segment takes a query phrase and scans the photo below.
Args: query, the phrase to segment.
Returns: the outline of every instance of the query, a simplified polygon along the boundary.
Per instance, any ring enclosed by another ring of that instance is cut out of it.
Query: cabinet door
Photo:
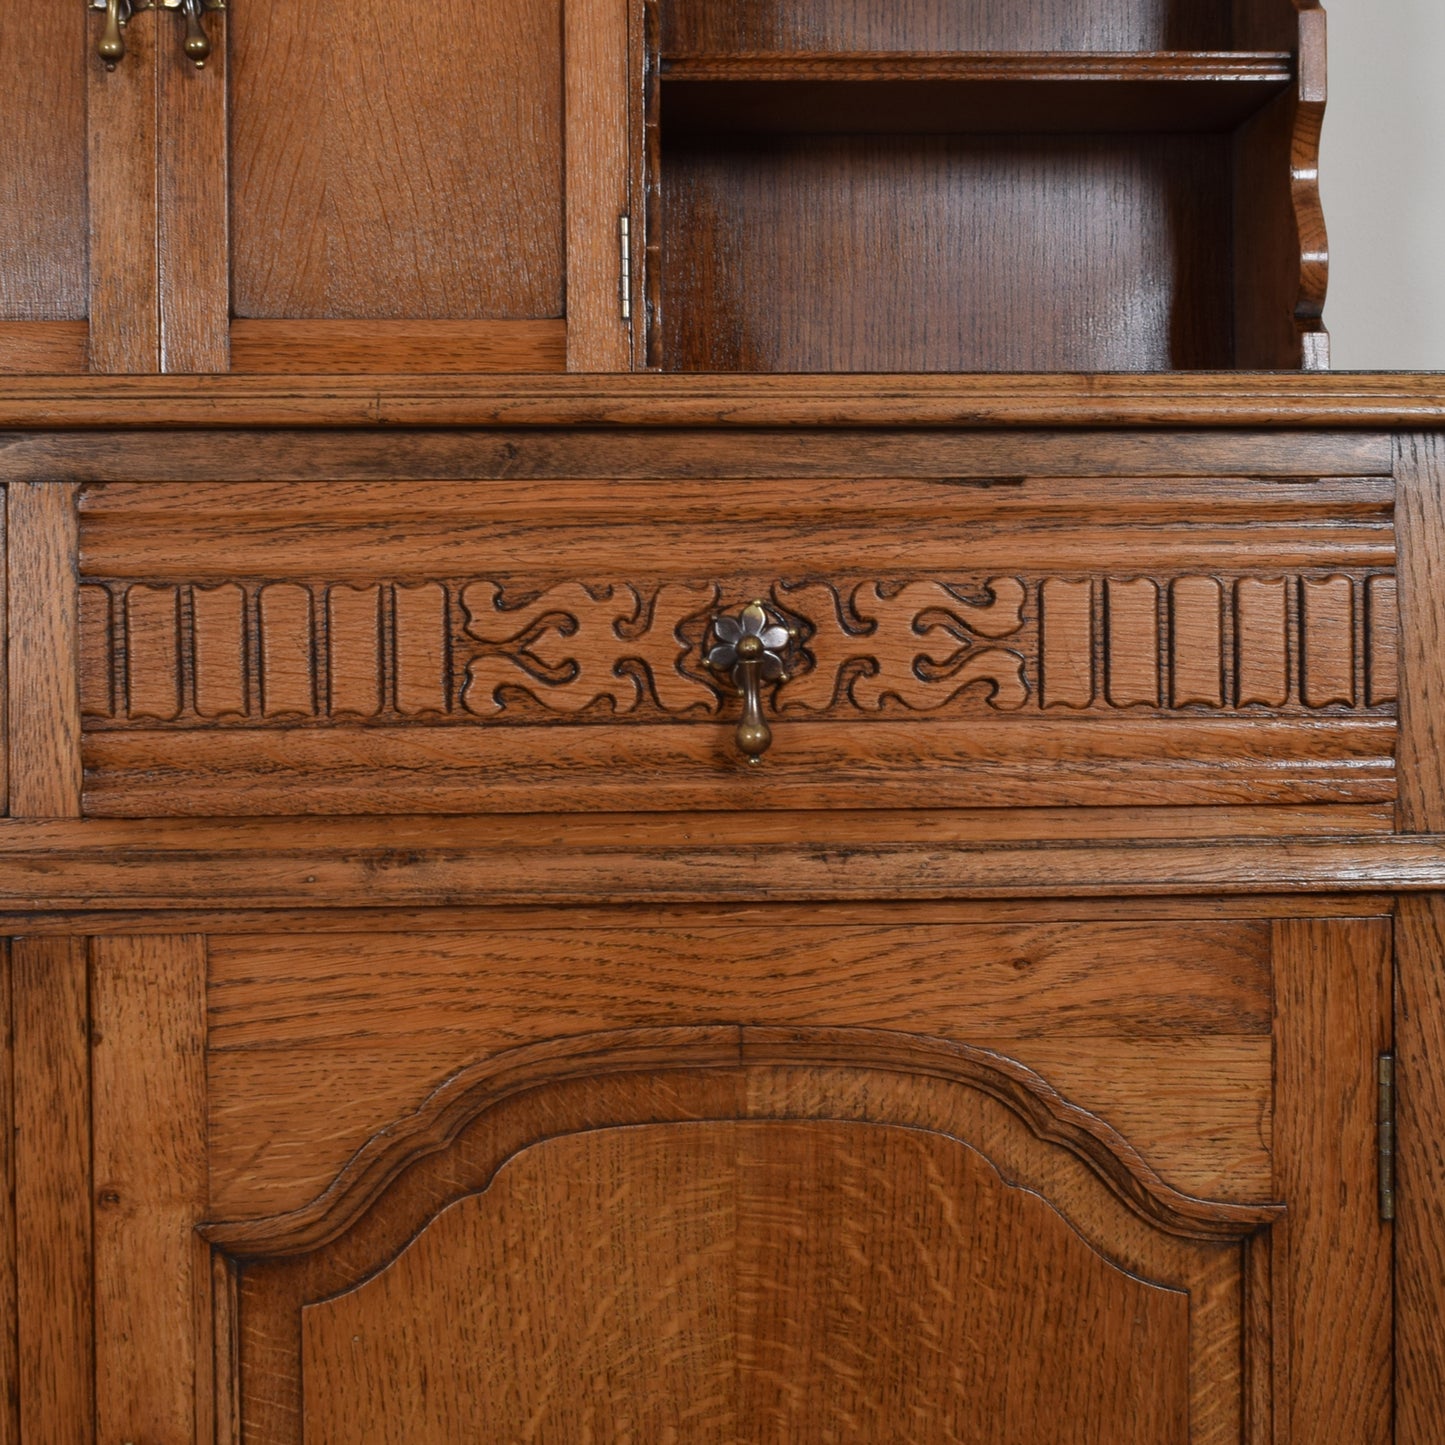
[[[108,71],[96,51],[104,16],[86,23],[82,0],[59,6],[27,0],[7,9],[0,114],[13,141],[0,158],[0,371],[359,372],[622,370],[629,366],[631,341],[621,296],[620,220],[627,209],[628,10],[626,0],[534,0],[476,5],[449,0],[408,13],[372,0],[351,7],[240,5],[201,16],[213,51],[200,69],[182,51],[183,28],[174,12],[138,12],[124,29],[125,55]]]
[[[1030,924],[949,908],[871,921],[800,909],[492,916],[483,932],[414,933],[405,919],[349,931],[218,936],[209,942],[207,1074],[211,1239],[221,1268],[216,1320],[222,1414],[245,1445],[406,1441],[882,1441],[1154,1445],[1385,1442],[1390,1420],[1390,1252],[1377,1201],[1374,1079],[1388,1036],[1389,921],[1333,917],[1114,916],[1055,908]]]

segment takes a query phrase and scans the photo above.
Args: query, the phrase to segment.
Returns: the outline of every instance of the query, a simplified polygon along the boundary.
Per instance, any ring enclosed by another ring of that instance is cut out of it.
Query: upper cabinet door
[[[109,70],[98,53],[106,15],[95,13],[87,36],[83,0],[69,8],[22,0],[14,38],[5,45],[4,121],[24,141],[0,155],[0,370],[132,372],[433,372],[615,370],[631,366],[631,342],[621,288],[620,222],[628,207],[628,16],[626,0],[444,0],[410,13],[370,0],[349,6],[237,4],[202,16],[211,52],[201,67],[186,52],[183,19],[162,10],[136,12],[123,31],[126,54]]]

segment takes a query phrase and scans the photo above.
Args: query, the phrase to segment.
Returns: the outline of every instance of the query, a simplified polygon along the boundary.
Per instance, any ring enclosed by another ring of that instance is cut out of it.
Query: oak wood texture
[[[13,1028],[16,1270],[19,1438],[29,1445],[89,1445],[93,1440],[95,1398],[93,1364],[90,1026],[87,947],[83,938],[18,938],[11,943]]]
[[[773,910],[753,922],[675,922],[641,910],[482,934],[246,935],[211,941],[208,995],[212,1208],[231,1219],[297,1208],[318,1195],[369,1136],[422,1103],[434,1087],[469,1064],[525,1043],[619,1027],[676,1027],[734,1017],[759,1024],[870,1025],[991,1046],[1026,1064],[1130,1139],[1166,1181],[1192,1194],[1236,1201],[1267,1196],[1271,1187],[1268,929],[1259,923],[976,925],[961,932],[940,924],[799,925]],[[405,1000],[393,996],[390,981],[404,970],[409,981]]]
[[[726,1121],[785,1117],[811,1140],[809,1119],[877,1128],[900,1124],[970,1140],[1010,1179],[1048,1200],[1089,1242],[1134,1275],[1191,1289],[1196,1299],[1184,1369],[1176,1369],[1203,1439],[1230,1438],[1241,1430],[1241,1377],[1207,1368],[1227,1339],[1240,1349],[1242,1255],[1238,1243],[1279,1217],[1275,1205],[1241,1206],[1171,1199],[1142,1171],[1126,1142],[1049,1091],[1036,1077],[993,1054],[870,1030],[711,1029],[644,1030],[519,1051],[503,1067],[460,1077],[449,1095],[395,1140],[387,1165],[373,1154],[374,1171],[361,1197],[385,1188],[384,1202],[346,1230],[343,1243],[329,1248],[339,1222],[297,1235],[291,1220],[208,1228],[211,1241],[245,1262],[239,1293],[241,1411],[253,1439],[297,1440],[324,1362],[299,1347],[308,1325],[306,1302],[337,1295],[382,1269],[454,1199],[484,1189],[501,1163],[535,1140],[540,1118],[547,1136],[573,1136],[625,1125],[672,1125],[658,1132],[664,1139],[705,1135]],[[792,1372],[791,1386],[818,1389],[822,1400],[841,1398],[831,1362],[819,1361],[815,1369]],[[510,1309],[522,1306],[529,1284],[518,1278]],[[816,1150],[813,1167],[829,1172]],[[357,1159],[355,1181],[369,1161]],[[666,1235],[655,1246],[671,1252]]]
[[[209,1334],[211,1271],[209,1252],[194,1232],[206,1211],[204,944],[198,936],[92,939],[92,1046],[96,1390],[98,1439],[142,1440],[181,1444],[213,1438],[209,1425],[214,1392]]]
[[[1438,894],[1399,899],[1396,923],[1396,973],[1395,1048],[1398,1091],[1396,1125],[1397,1172],[1395,1318],[1395,1424],[1397,1445],[1424,1445],[1436,1435],[1445,1412],[1445,1331],[1439,1303],[1445,1295],[1445,1238],[1440,1201],[1445,1198],[1445,1132],[1445,1081],[1440,1060],[1445,1043],[1445,990],[1441,978],[1441,962],[1445,955],[1445,905]]]
[[[873,52],[833,54],[664,55],[661,62],[662,102],[668,132],[726,129],[735,132],[847,133],[858,130],[860,107],[872,132],[1053,133],[1075,131],[1090,134],[1158,129],[1232,130],[1285,90],[1295,75],[1290,55],[1269,53],[955,54]]]
[[[0,1381],[10,1382],[0,1393],[0,1445],[19,1445],[19,1327],[17,1289],[18,1251],[16,1178],[15,1047],[13,970],[9,942],[0,943],[0,1126],[4,1131],[3,1145],[0,1149]]]
[[[1445,845],[1438,836],[1280,839],[1085,844],[1035,841],[1025,846],[937,842],[877,842],[866,826],[852,833],[836,824],[792,843],[749,843],[745,827],[719,842],[726,814],[678,826],[669,840],[630,837],[631,819],[617,819],[610,840],[579,846],[565,841],[570,820],[559,820],[560,843],[530,815],[508,829],[505,819],[473,821],[462,819],[131,820],[57,824],[12,820],[0,824],[0,907],[10,912],[66,910],[361,907],[627,902],[643,896],[668,902],[1248,895],[1252,893],[1427,892],[1445,887]]]
[[[1399,800],[1400,831],[1411,833],[1435,830],[1445,819],[1445,742],[1441,736],[1441,719],[1445,714],[1445,567],[1440,549],[1445,545],[1445,502],[1441,496],[1445,478],[1445,457],[1439,436],[1428,434],[1400,438],[1397,447],[1397,509],[1403,606],[1400,658],[1401,702],[1400,763],[1409,781]]]
[[[69,817],[80,813],[79,695],[78,684],[78,591],[76,583],[77,487],[67,483],[19,483],[6,487],[7,712],[9,811],[13,817]]]
[[[169,16],[154,13],[126,31],[126,60],[110,72],[92,55],[87,57],[89,320],[89,370],[104,374],[153,373],[161,370],[159,211],[161,183],[157,144],[161,122],[157,106],[159,71],[175,60],[168,42],[174,43],[173,27],[149,23]],[[103,15],[90,14],[91,46],[99,36]]]
[[[628,148],[631,71],[627,0],[564,0],[565,108],[565,164],[567,371],[600,373],[628,371],[632,363],[631,323],[623,316],[620,220],[628,211],[630,185]]]
[[[664,122],[662,149],[661,325],[663,370],[685,372],[1029,371],[1219,369],[1233,364],[1229,309],[1218,302],[1229,289],[1228,143],[1218,138],[1183,134],[1034,137],[975,135],[669,135]]]
[[[1445,1228],[1439,1201],[1445,1198],[1445,1123],[1445,1077],[1441,1063],[1445,1024],[1445,994],[1441,985],[1441,961],[1445,954],[1445,920],[1439,895],[1400,900],[1397,923],[1395,1040],[1399,1085],[1397,1140],[1399,1178],[1406,1185],[1397,1205],[1397,1259],[1409,1262],[1396,1279],[1396,1426],[1398,1445],[1421,1445],[1434,1434],[1445,1411],[1445,1341],[1438,1304],[1445,1291]],[[1399,521],[1405,611],[1400,658],[1402,709],[1401,759],[1409,779],[1400,796],[1398,826],[1405,834],[1429,830],[1445,813],[1445,767],[1440,760],[1439,714],[1445,700],[1441,653],[1445,640],[1445,580],[1439,553],[1445,541],[1445,514],[1440,495],[1442,475],[1439,438],[1431,435],[1401,437],[1398,443]]]
[[[559,372],[565,369],[568,329],[567,321],[293,321],[237,318],[229,326],[231,370],[238,373],[426,373]]]
[[[345,16],[254,9],[233,16],[230,24],[232,308],[237,317],[288,319],[533,319],[564,314],[562,6],[558,0],[480,9],[450,0],[413,17],[404,46],[381,43],[395,19],[388,7],[372,3]]]
[[[0,373],[79,373],[88,370],[89,324],[83,321],[0,321]]]
[[[940,1135],[851,1124],[739,1123],[608,1130],[541,1143],[508,1161],[487,1188],[442,1215],[397,1262],[350,1293],[304,1307],[302,1341],[305,1433],[343,1444],[389,1438],[439,1443],[457,1438],[480,1414],[499,1435],[559,1441],[590,1437],[714,1439],[950,1438],[981,1427],[996,1441],[1183,1441],[1188,1420],[1188,1304],[1183,1292],[1133,1278],[1094,1252],[1042,1198],[1010,1186],[985,1157]],[[941,1304],[902,1297],[900,1280],[928,1278]],[[515,1325],[518,1296],[539,1294],[524,1334]],[[806,1327],[798,1331],[797,1303],[807,1300]],[[456,1363],[459,1334],[474,1348]],[[1089,1332],[1063,1321],[1098,1320]]]
[[[82,322],[88,314],[86,151],[86,13],[78,6],[59,8],[47,0],[16,0],[0,21],[0,94],[5,95],[5,162],[0,167],[0,321],[8,323]],[[47,368],[29,364],[25,351],[30,326],[18,325],[0,330],[0,369],[36,371]],[[59,366],[56,370],[84,370],[83,359],[79,366]]]
[[[1232,6],[1231,0],[1204,0],[1184,6],[1164,0],[1127,0],[1082,10],[1064,0],[1036,0],[1027,7],[996,0],[961,7],[932,0],[909,0],[881,9],[862,0],[747,0],[722,6],[704,0],[670,0],[661,6],[663,52],[731,53],[765,51],[974,51],[1107,52],[1166,50],[1224,50],[1236,43],[1247,46],[1264,42],[1243,27],[1270,21],[1287,35],[1292,0]]]
[[[1375,431],[1429,428],[1445,419],[1445,388],[1436,374],[1341,374],[1077,375],[704,376],[515,377],[468,380],[416,377],[341,378],[189,377],[7,377],[0,385],[0,430],[74,431],[124,427],[518,427],[745,427],[1042,428],[1262,429],[1248,444],[1267,450],[1270,433],[1292,428]],[[1380,436],[1372,453],[1381,472],[1390,472],[1389,440]]]
[[[785,431],[750,428],[726,432],[726,446],[707,428],[578,432],[551,427],[460,432],[438,429],[316,432],[306,427],[276,431],[89,431],[0,435],[0,478],[99,482],[182,481],[452,480],[573,480],[601,475],[611,482],[639,480],[736,480],[953,478],[961,485],[1010,485],[1024,475],[1055,478],[1095,476],[1316,479],[1390,475],[1390,442],[1371,433],[1279,434],[1124,432],[975,433],[932,428],[896,431],[849,428]]]
[[[208,12],[204,22],[213,49],[203,68],[197,68],[180,52],[175,13],[145,17],[155,24],[161,48],[156,64],[156,199],[157,211],[159,370],[170,373],[224,372],[230,364],[228,335],[231,261],[228,196],[228,100],[231,22],[228,11]],[[280,95],[272,99],[279,111],[297,117]]]
[[[1289,1345],[1284,1365],[1289,1386],[1274,1402],[1289,1439],[1358,1441],[1365,1445],[1385,1445],[1394,1437],[1391,1422],[1392,1363],[1391,1234],[1379,1216],[1377,1161],[1376,1058],[1389,1048],[1391,1023],[1390,926],[1382,921],[1282,921],[1276,924],[1273,953],[1276,1011],[1276,1189],[1290,1209],[1274,1242],[1277,1307],[1285,1311]]]

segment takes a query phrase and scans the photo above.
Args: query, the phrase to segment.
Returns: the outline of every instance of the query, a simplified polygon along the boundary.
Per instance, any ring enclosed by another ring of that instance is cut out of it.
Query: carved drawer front
[[[870,920],[800,908],[497,913],[482,932],[424,932],[381,915],[366,931],[212,937],[208,947],[209,1238],[226,1285],[217,1294],[218,1379],[241,1445],[501,1440],[989,1440],[1021,1445],[1265,1445],[1278,1439],[1382,1443],[1389,1418],[1389,1235],[1377,1217],[1373,1076],[1388,1039],[1389,925],[1386,919],[1188,918],[1061,917],[1028,925],[948,906]]]
[[[98,484],[82,493],[82,631],[87,811],[107,815],[621,809],[1250,803],[1388,804],[1393,798],[1397,628],[1391,481],[1387,478],[902,477],[897,477]],[[732,646],[751,602],[772,647],[754,681],[769,748],[755,768],[739,732],[749,680]]]

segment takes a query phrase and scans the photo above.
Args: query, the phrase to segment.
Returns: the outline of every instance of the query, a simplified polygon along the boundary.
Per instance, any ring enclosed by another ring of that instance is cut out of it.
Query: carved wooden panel
[[[237,1283],[220,1331],[239,1351],[231,1383],[245,1445],[290,1445],[303,1439],[449,1441],[480,1425],[491,1438],[788,1439],[823,1442],[849,1429],[868,1439],[983,1437],[1008,1442],[1263,1442],[1267,1412],[1244,1386],[1268,1359],[1268,1271],[1259,1268],[1278,1206],[1207,1203],[1170,1190],[1123,1139],[1015,1063],[981,1050],[877,1031],[711,1027],[592,1035],[512,1051],[456,1077],[416,1115],[377,1136],[316,1203],[283,1217],[209,1228]]]
[[[1324,574],[1047,577],[1020,575],[759,582],[463,579],[351,583],[239,581],[226,583],[91,581],[82,589],[85,711],[89,727],[258,727],[332,720],[389,725],[467,720],[491,723],[706,717],[723,709],[729,691],[703,663],[710,618],[762,592],[798,627],[800,642],[793,676],[770,704],[779,717],[859,718],[1078,713],[1394,713],[1397,621],[1394,576],[1380,571]]]

